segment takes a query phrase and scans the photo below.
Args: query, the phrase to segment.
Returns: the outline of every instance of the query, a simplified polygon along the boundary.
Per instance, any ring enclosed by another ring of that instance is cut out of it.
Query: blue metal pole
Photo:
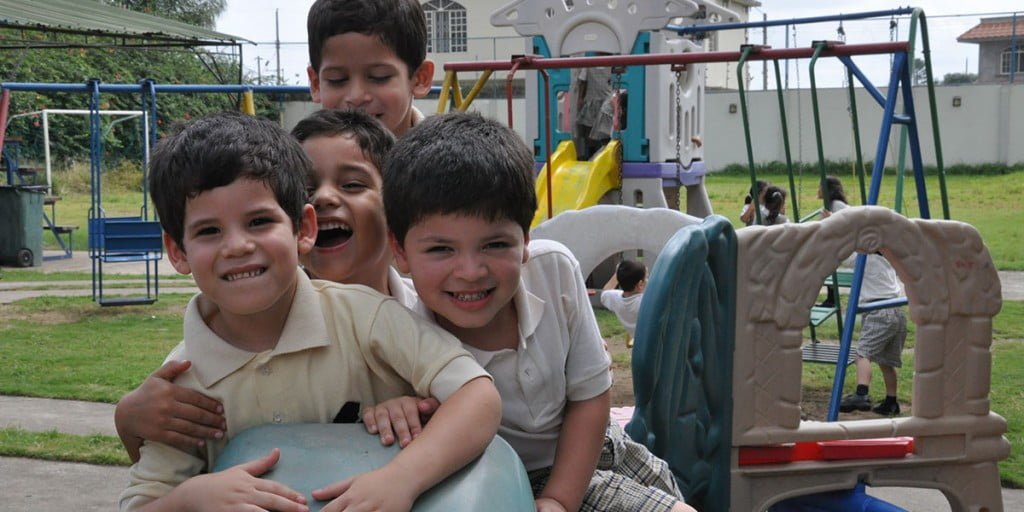
[[[875,99],[879,106],[884,107],[885,102],[885,98],[852,60],[850,56],[837,56],[837,59],[841,61],[854,75],[863,86],[868,93]]]
[[[100,97],[98,80],[91,79],[84,86],[85,90],[90,93],[89,100],[90,158],[91,203],[89,213],[89,225],[90,253],[92,265],[92,281],[93,301],[99,300],[102,296],[102,263],[99,259],[100,251],[96,243],[99,238],[98,233],[94,233],[94,228],[98,226],[99,220],[102,216],[101,207],[102,201],[100,165],[100,118],[99,113]]]
[[[194,85],[186,84],[153,84],[156,93],[236,93],[250,91],[257,93],[270,94],[274,93],[283,94],[300,94],[309,92],[309,88],[305,86],[247,85],[198,84]],[[84,84],[64,83],[43,83],[9,82],[0,85],[5,88],[15,91],[58,92],[91,92],[89,86]],[[143,84],[99,84],[99,91],[105,93],[143,93]]]
[[[866,255],[857,254],[843,329],[841,336],[839,352],[830,400],[827,421],[834,421],[838,419],[839,407],[843,388],[845,383],[846,363],[849,357],[852,342],[852,338],[863,278]],[[876,205],[880,188],[887,148],[892,126],[899,89],[900,80],[907,63],[907,53],[895,53],[886,100],[873,168],[871,185],[867,205]]]
[[[922,158],[915,109],[913,101],[913,93],[911,85],[910,62],[909,57],[902,71],[903,88],[903,101],[904,113],[910,120],[905,126],[909,139],[909,143],[921,218],[931,219]]]

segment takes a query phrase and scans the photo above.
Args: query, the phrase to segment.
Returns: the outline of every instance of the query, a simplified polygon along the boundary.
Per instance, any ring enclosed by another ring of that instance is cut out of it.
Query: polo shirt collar
[[[185,351],[192,360],[192,370],[201,384],[208,389],[220,380],[243,367],[259,354],[234,347],[216,335],[202,319],[200,307],[204,299],[201,293],[193,297],[186,309],[184,321],[184,341]],[[297,268],[297,283],[295,296],[280,338],[276,347],[268,352],[273,356],[326,346],[330,343],[318,293],[305,273]]]
[[[544,313],[545,301],[532,293],[527,289],[522,279],[521,279],[516,293],[513,298],[518,317],[520,336],[520,349],[526,349],[526,340],[532,338],[540,323]]]

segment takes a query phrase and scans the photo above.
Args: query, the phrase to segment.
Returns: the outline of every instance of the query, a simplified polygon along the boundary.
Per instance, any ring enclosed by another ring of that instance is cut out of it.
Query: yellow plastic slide
[[[574,144],[570,139],[562,142],[551,156],[553,193],[552,202],[553,216],[564,211],[582,209],[596,204],[609,191],[621,187],[621,141],[613,140],[606,145],[588,161],[577,161]],[[548,198],[549,188],[546,165],[537,177],[536,186],[538,209],[530,227],[534,227],[549,218],[548,211]]]

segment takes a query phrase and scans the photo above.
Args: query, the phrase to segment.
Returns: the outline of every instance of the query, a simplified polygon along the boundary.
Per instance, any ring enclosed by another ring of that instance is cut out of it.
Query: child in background
[[[376,117],[396,137],[424,118],[413,105],[413,99],[429,93],[435,65],[426,57],[426,20],[418,0],[317,0],[308,12],[307,27],[310,62],[308,73],[312,98],[326,109],[356,108]],[[365,284],[408,304],[400,277],[383,262],[390,264],[379,186],[379,164],[387,150],[379,151],[363,145],[362,152],[375,163],[374,178],[366,182],[360,194],[322,192],[319,197],[312,197],[323,233],[304,265],[320,279]],[[119,401],[115,413],[115,426],[132,460],[137,460],[141,439],[155,440],[183,448],[221,439],[227,429],[220,403],[169,382],[189,368],[191,362],[170,360]],[[317,174],[332,176],[344,155],[329,155],[334,137],[309,137],[304,146],[313,158]],[[346,216],[337,211],[347,209],[350,218],[339,223]]]
[[[899,416],[900,408],[897,400],[898,380],[896,370],[902,366],[902,352],[907,334],[907,320],[902,307],[873,310],[860,314],[861,329],[856,352],[856,391],[843,397],[839,407],[841,412],[864,411],[870,410],[883,416]],[[880,253],[866,255],[859,300],[860,305],[902,296],[902,286],[893,268]],[[848,207],[841,180],[834,176],[827,176],[825,183],[826,191],[818,190],[818,198],[827,198],[828,208],[822,212],[825,218]],[[869,395],[869,389],[872,373],[872,362],[879,365],[886,391],[885,400],[873,407]],[[845,264],[850,264],[854,260],[852,255]]]
[[[768,213],[765,204],[765,199],[764,194],[766,189],[769,185],[767,181],[757,180],[754,188],[753,186],[744,200],[744,206],[740,214],[740,220],[747,226],[754,225],[757,219],[753,205],[753,197],[756,196],[760,207],[762,220]]]
[[[820,184],[817,191],[817,198],[822,200],[825,205],[821,212],[821,218],[828,218],[831,214],[848,207],[846,196],[841,182],[837,176],[830,175],[826,177],[824,185],[825,189],[824,193]],[[827,293],[826,299],[818,305],[821,307],[835,307],[837,290],[832,287],[826,287]]]
[[[416,452],[402,453],[383,467],[313,492],[314,499],[335,499],[335,506],[408,511],[417,496],[482,453],[497,428],[499,399],[486,373],[448,334],[425,323],[395,301],[365,287],[312,282],[297,268],[297,256],[310,250],[316,235],[313,207],[305,204],[305,184],[309,163],[296,141],[271,122],[231,112],[202,118],[159,143],[152,158],[150,189],[162,225],[168,257],[178,272],[192,274],[201,292],[190,302],[185,315],[184,341],[169,356],[192,358],[195,368],[180,375],[176,383],[204,393],[222,402],[232,433],[265,423],[329,422],[355,404],[378,401],[415,390],[445,399],[421,437],[433,439]],[[234,504],[284,510],[305,510],[304,498],[286,487],[257,478],[277,461],[277,450],[263,460],[207,475],[228,440],[224,439],[185,451],[148,441],[141,446],[140,458],[130,471],[131,486],[121,496],[121,510],[221,510]],[[418,353],[432,353],[431,362],[419,360]],[[442,413],[444,426],[433,428]]]
[[[838,211],[847,207],[848,203],[842,183],[838,177],[831,175],[826,177],[825,182],[825,189],[824,193],[820,185],[817,192],[817,198],[824,200],[826,205],[822,213],[822,217],[825,218]]]
[[[602,305],[614,313],[627,332],[627,348],[632,348],[635,334],[635,329],[642,297],[647,281],[647,268],[642,264],[632,260],[622,260],[617,267],[613,278],[609,280],[600,296],[600,301]]]
[[[842,399],[839,409],[843,412],[871,410],[879,415],[892,417],[900,415],[900,407],[897,400],[898,380],[897,371],[902,365],[902,353],[907,335],[907,320],[902,307],[892,307],[860,313],[861,329],[856,351],[856,390]],[[902,297],[902,287],[894,270],[883,255],[875,253],[866,255],[859,305],[866,305],[872,302]],[[873,408],[869,395],[872,362],[878,364],[883,377],[886,398]]]
[[[617,425],[609,423],[609,360],[602,343],[578,263],[564,246],[548,240],[529,241],[528,230],[536,209],[532,153],[510,128],[475,114],[456,113],[429,118],[397,143],[385,164],[383,193],[391,243],[399,269],[410,275],[420,299],[417,309],[456,336],[493,376],[502,398],[503,415],[499,433],[516,450],[528,470],[539,511],[592,510],[687,510],[668,466],[626,436]],[[417,415],[394,401],[381,405],[369,419],[385,417],[406,423],[418,421]],[[405,449],[423,441],[419,437]]]
[[[764,194],[764,206],[767,211],[767,215],[763,215],[761,224],[766,226],[784,224],[790,221],[784,214],[786,197],[786,192],[781,188],[773,185],[766,188]]]

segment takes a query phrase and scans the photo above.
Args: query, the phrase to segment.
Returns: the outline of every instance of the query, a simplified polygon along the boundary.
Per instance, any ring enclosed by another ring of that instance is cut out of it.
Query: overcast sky
[[[227,8],[218,20],[217,31],[245,38],[258,44],[245,46],[243,50],[246,68],[256,72],[258,58],[264,75],[273,74],[276,68],[275,37],[275,11],[279,12],[280,62],[284,83],[306,85],[305,69],[308,63],[305,28],[305,17],[312,0],[228,0]],[[956,37],[977,24],[980,18],[1018,10],[1018,16],[1024,16],[1024,4],[1018,0],[920,0],[915,6],[923,8],[927,17],[935,76],[938,81],[948,72],[977,72],[978,45],[957,43]],[[765,14],[770,21],[838,14],[843,12],[886,11],[899,7],[895,2],[879,0],[837,0],[829,2],[818,0],[762,0],[763,7],[752,9],[751,20],[760,20]],[[847,21],[843,27],[848,43],[886,42],[891,36],[889,20]],[[789,34],[789,46],[809,46],[813,40],[837,38],[838,21],[801,26]],[[876,85],[884,85],[888,72],[888,58],[875,57],[854,59]],[[845,74],[841,65],[834,62],[820,61],[817,70],[817,83],[823,87],[842,85]],[[789,87],[809,87],[806,60],[798,66],[794,63],[789,72]],[[779,27],[767,29],[768,44],[776,48],[786,47],[785,28]],[[908,18],[898,19],[897,38],[905,41],[909,28]],[[754,88],[762,86],[760,64],[753,64]],[[760,43],[763,35],[759,28],[750,33],[751,42]],[[768,87],[774,86],[770,75]]]

